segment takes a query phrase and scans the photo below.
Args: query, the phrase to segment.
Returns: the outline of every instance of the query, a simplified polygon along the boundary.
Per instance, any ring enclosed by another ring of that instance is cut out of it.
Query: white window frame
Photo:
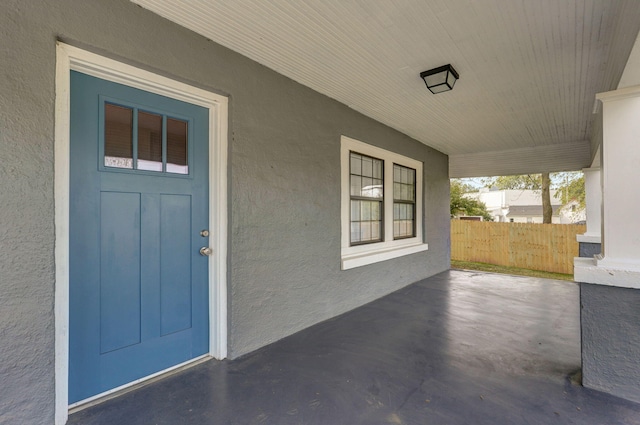
[[[423,242],[423,164],[419,161],[342,135],[341,143],[341,269],[346,270],[427,250],[429,245]],[[350,246],[350,155],[352,151],[379,159],[384,160],[384,174],[383,233],[384,237],[383,241]],[[415,237],[394,240],[393,231],[393,164],[405,166],[416,170],[416,188]]]

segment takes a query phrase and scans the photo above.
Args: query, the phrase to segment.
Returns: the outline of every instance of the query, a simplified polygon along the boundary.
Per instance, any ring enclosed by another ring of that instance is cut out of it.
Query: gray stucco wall
[[[0,423],[52,424],[54,412],[54,213],[53,170],[55,49],[56,39],[230,96],[229,179],[230,219],[229,238],[229,354],[233,358],[374,299],[449,267],[448,157],[233,52],[123,0],[66,0],[44,1],[5,0],[0,3],[0,149],[0,367]],[[340,271],[340,175],[339,142],[342,134],[424,161],[426,236],[430,251],[347,271]]]
[[[640,349],[640,290],[581,283],[581,295],[582,363],[583,385],[595,389],[640,403],[640,365],[637,360]]]

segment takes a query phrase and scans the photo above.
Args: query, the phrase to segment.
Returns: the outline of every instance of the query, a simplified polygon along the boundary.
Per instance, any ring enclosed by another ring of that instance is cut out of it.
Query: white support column
[[[577,241],[584,243],[601,243],[601,231],[602,223],[601,219],[602,213],[602,198],[601,175],[601,169],[597,167],[583,169],[585,182],[586,222],[586,232],[581,235],[577,235]]]
[[[596,95],[603,105],[602,179],[603,222],[602,229],[602,255],[597,256],[596,260],[580,258],[575,260],[574,277],[576,281],[581,282],[633,288],[640,288],[640,219],[638,215],[640,210],[640,198],[637,194],[636,186],[640,179],[640,85]]]

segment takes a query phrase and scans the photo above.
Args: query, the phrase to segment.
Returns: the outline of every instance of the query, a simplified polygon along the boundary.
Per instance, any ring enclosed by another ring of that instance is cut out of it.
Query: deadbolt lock
[[[200,231],[200,235],[203,237],[208,237],[209,235],[209,231],[205,229]]]

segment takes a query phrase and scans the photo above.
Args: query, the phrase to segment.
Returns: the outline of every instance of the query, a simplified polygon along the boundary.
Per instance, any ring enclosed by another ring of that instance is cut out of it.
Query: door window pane
[[[106,167],[189,175],[189,122],[162,114],[139,110],[134,106],[127,106],[117,105],[104,102],[104,141],[103,148],[104,152],[103,165]]]
[[[185,174],[189,174],[188,165],[188,123],[185,121],[171,118],[167,118],[167,166],[166,171],[170,173]]]
[[[162,171],[162,116],[157,114],[148,113],[140,111],[138,114],[138,152],[137,169],[143,170]]]
[[[133,169],[133,144],[132,140],[133,118],[133,109],[107,103],[106,102],[105,107],[104,165],[108,167]]]

